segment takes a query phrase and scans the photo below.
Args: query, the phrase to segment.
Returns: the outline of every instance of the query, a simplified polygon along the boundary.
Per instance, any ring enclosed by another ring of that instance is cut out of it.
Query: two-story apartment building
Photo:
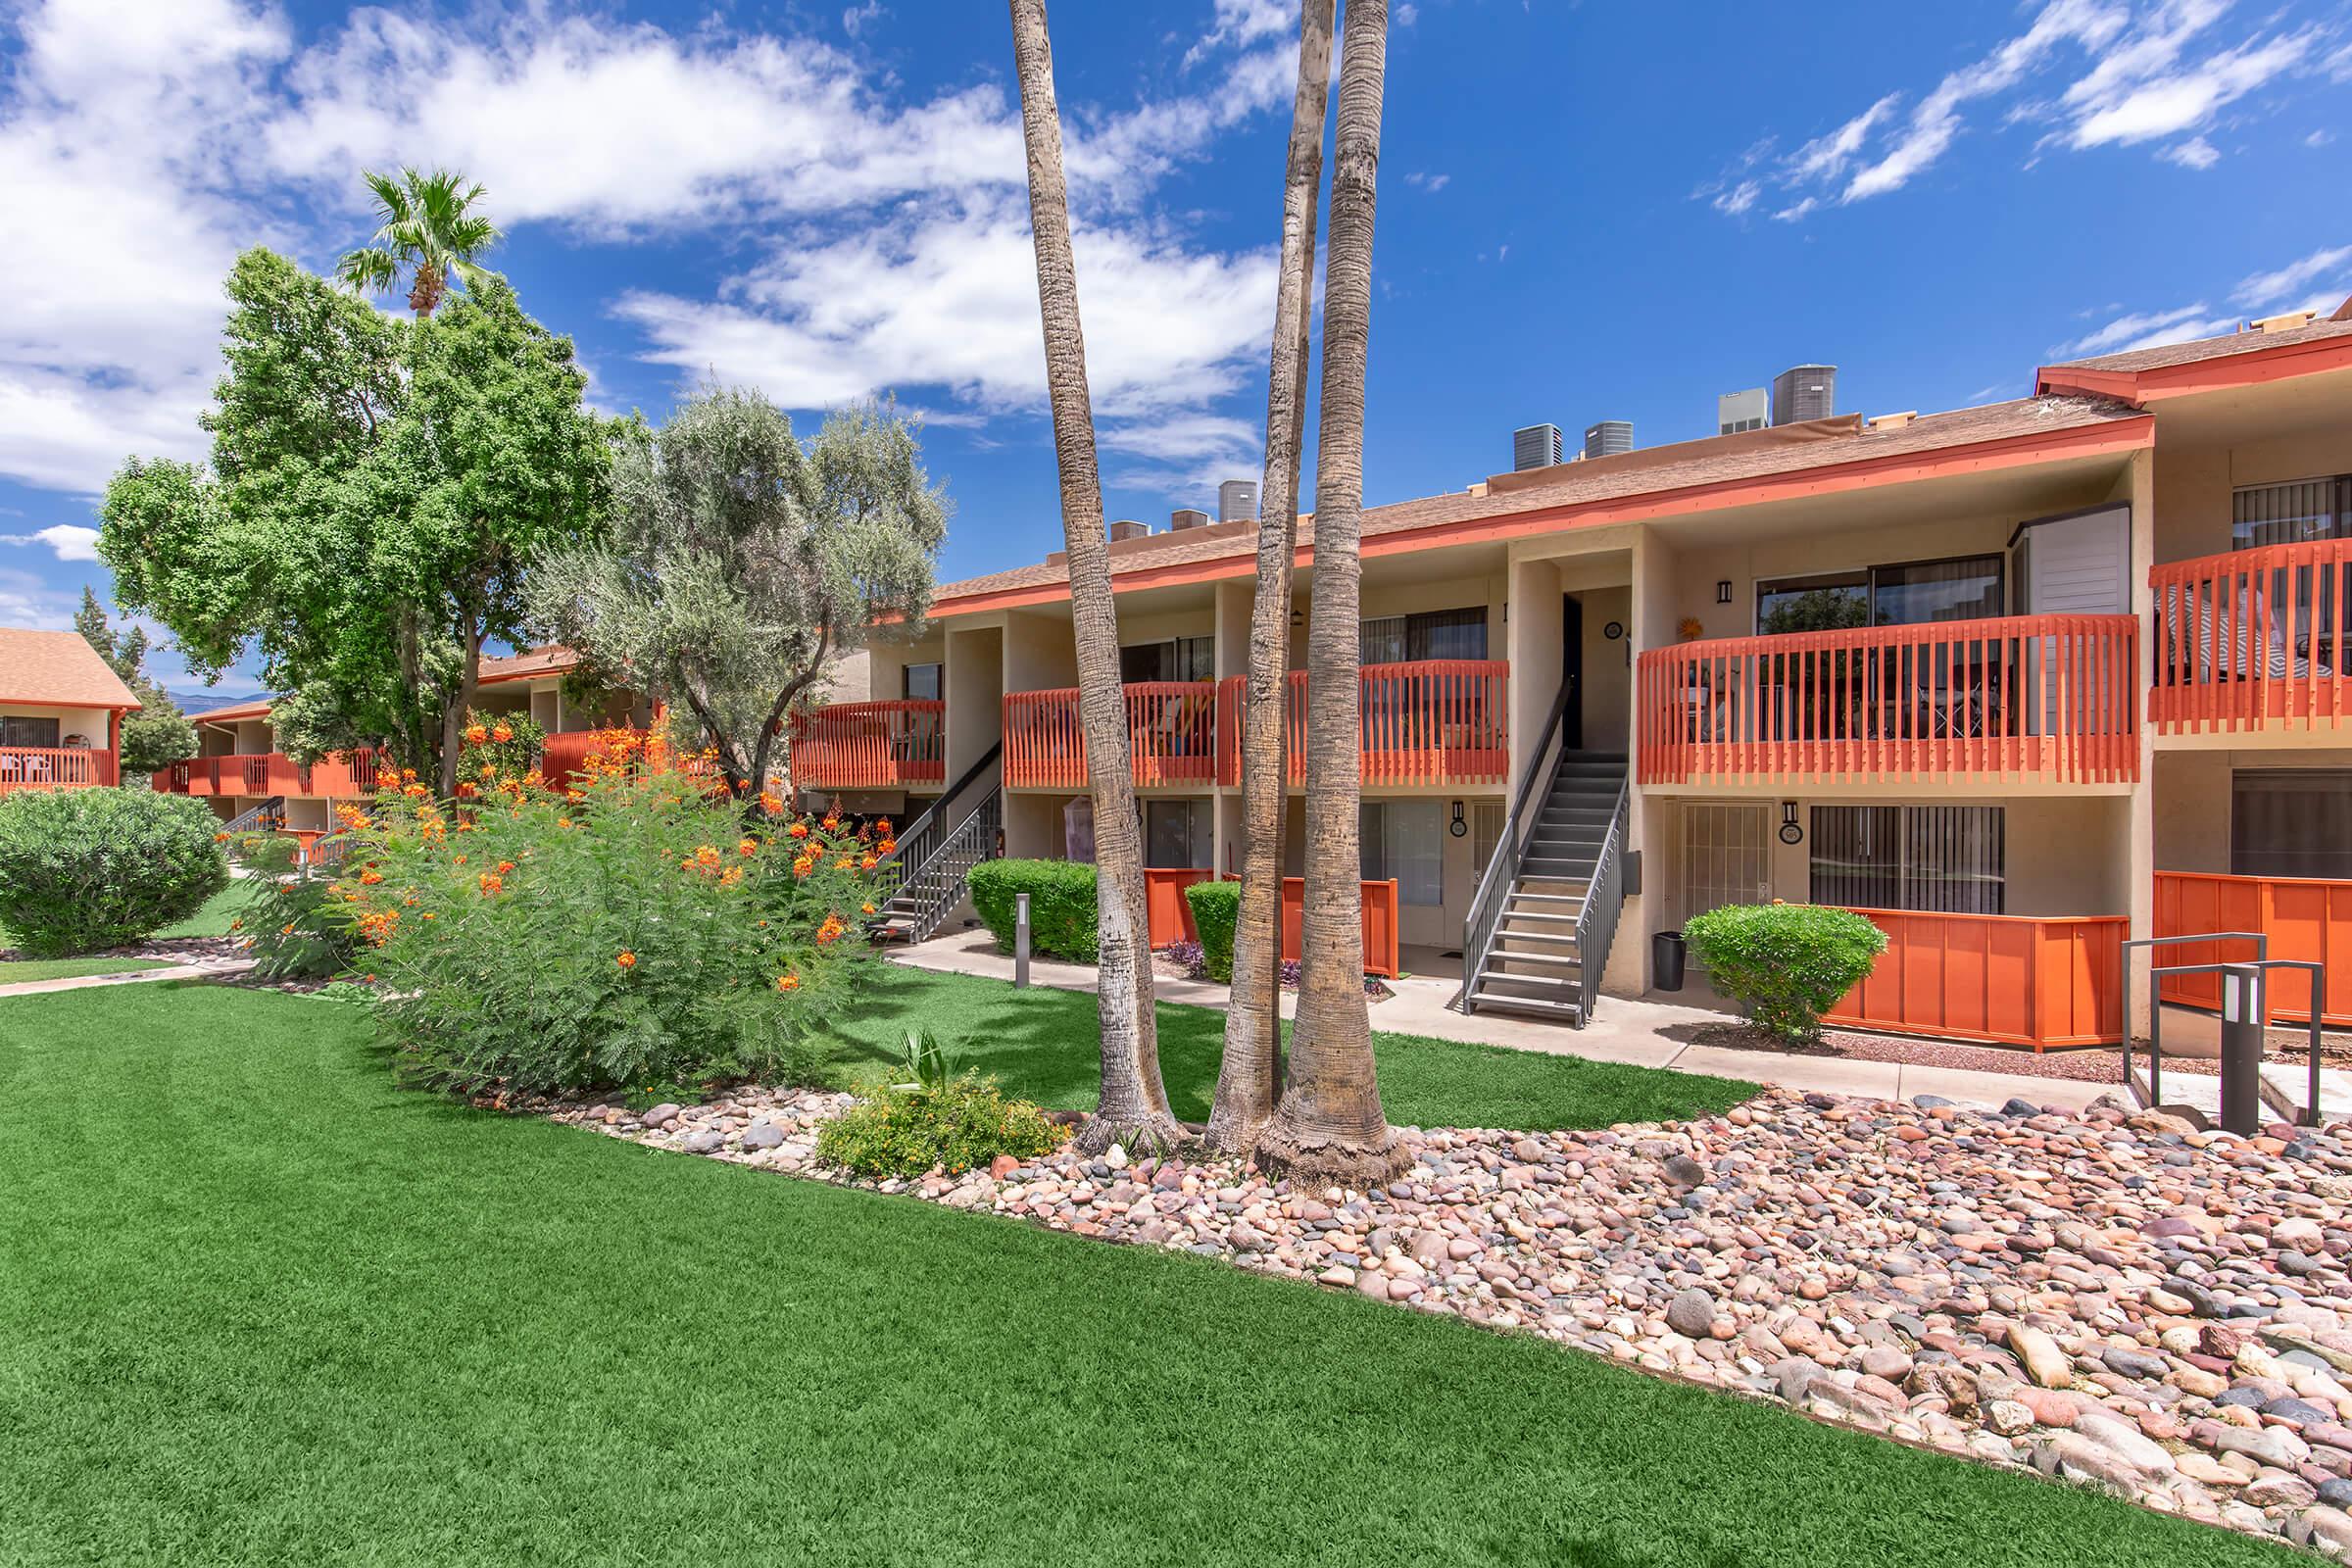
[[[121,721],[142,706],[113,669],[78,632],[0,627],[0,792],[28,788],[69,788],[117,784]]]
[[[1778,898],[1859,907],[1889,931],[1890,952],[1840,1015],[1891,1029],[2045,1045],[2113,1038],[2122,1030],[2117,965],[2126,935],[2274,925],[2274,956],[2298,942],[2338,945],[2328,1014],[2351,1021],[2352,765],[2343,650],[2352,615],[2352,302],[2332,318],[2276,320],[2230,336],[2043,368],[2029,397],[1942,414],[1820,418],[1490,477],[1459,492],[1369,510],[1363,536],[1363,854],[1366,877],[1396,881],[1401,939],[1432,967],[1462,954],[1469,1004],[1582,1017],[1599,992],[1638,996],[1651,984],[1652,937],[1714,906]],[[1000,826],[1004,854],[1083,857],[1091,844],[1065,567],[1046,562],[944,586],[921,640],[874,652],[867,702],[836,704],[805,728],[795,777],[853,806]],[[1132,756],[1150,865],[1200,874],[1239,870],[1239,682],[1246,668],[1255,524],[1205,524],[1112,540]],[[1292,860],[1302,838],[1303,629],[1313,560],[1301,547],[1293,638]]]

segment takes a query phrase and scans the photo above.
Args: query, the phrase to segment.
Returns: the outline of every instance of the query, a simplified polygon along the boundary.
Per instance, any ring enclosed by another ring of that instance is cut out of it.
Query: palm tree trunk
[[[1164,1148],[1184,1137],[1170,1110],[1158,1063],[1139,813],[1133,784],[1117,647],[1117,632],[1070,235],[1061,142],[1045,0],[1009,0],[1017,74],[1021,92],[1032,224],[1072,604],[1082,727],[1086,738],[1095,815],[1099,936],[1098,1001],[1101,1031],[1101,1089],[1098,1108],[1077,1136],[1080,1148],[1098,1152],[1114,1142]]]
[[[1359,841],[1360,768],[1359,623],[1363,424],[1375,199],[1385,67],[1386,0],[1348,0],[1340,76],[1327,271],[1310,622],[1306,852],[1300,998],[1290,1056],[1288,1090],[1257,1150],[1261,1166],[1361,1188],[1395,1177],[1410,1157],[1386,1122],[1370,1045],[1362,961]]]
[[[1287,679],[1288,618],[1297,536],[1298,493],[1309,351],[1309,313],[1335,0],[1301,0],[1299,65],[1287,165],[1276,318],[1271,348],[1261,516],[1245,704],[1242,790],[1244,864],[1234,947],[1234,976],[1220,1072],[1205,1140],[1216,1149],[1240,1155],[1252,1151],[1280,1097],[1281,834],[1286,806],[1284,698]]]

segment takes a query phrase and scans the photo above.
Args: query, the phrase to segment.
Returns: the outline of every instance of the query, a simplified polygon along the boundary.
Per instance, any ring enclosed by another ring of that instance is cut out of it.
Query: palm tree
[[[1069,226],[1062,149],[1045,0],[1009,0],[1017,74],[1021,93],[1034,246],[1070,584],[1082,723],[1088,754],[1095,818],[1098,888],[1101,1085],[1098,1108],[1078,1134],[1079,1148],[1098,1152],[1113,1143],[1165,1148],[1184,1136],[1169,1107],[1158,1062],[1139,813],[1134,793],[1117,646],[1117,631]]]
[[[470,209],[484,194],[483,187],[444,170],[428,174],[405,167],[397,176],[369,172],[364,177],[375,196],[378,224],[370,245],[345,254],[337,268],[337,278],[356,290],[394,291],[404,275],[412,276],[409,303],[418,318],[429,317],[447,292],[452,273],[472,287],[491,274],[474,260],[502,238],[500,229]]]
[[[1363,423],[1373,233],[1388,14],[1386,0],[1348,0],[1343,38],[1324,300],[1324,332],[1308,662],[1309,667],[1306,852],[1301,988],[1285,1095],[1257,1149],[1261,1166],[1360,1188],[1397,1175],[1409,1156],[1387,1123],[1378,1089],[1362,979],[1359,842],[1360,767],[1359,627]]]
[[[1285,808],[1284,706],[1292,573],[1297,538],[1298,492],[1309,350],[1309,312],[1335,0],[1301,0],[1299,63],[1287,163],[1277,306],[1270,359],[1262,500],[1244,720],[1243,796],[1244,868],[1235,938],[1233,982],[1220,1072],[1205,1140],[1214,1148],[1240,1155],[1252,1151],[1280,1097],[1280,977],[1281,830]]]

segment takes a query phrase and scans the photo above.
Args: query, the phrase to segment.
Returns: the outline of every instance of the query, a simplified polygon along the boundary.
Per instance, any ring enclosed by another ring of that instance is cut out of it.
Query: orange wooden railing
[[[2150,718],[2163,732],[2227,731],[2258,727],[2272,719],[2337,728],[2352,718],[2352,685],[2344,673],[2352,649],[2352,538],[2250,549],[2160,565],[2150,571],[2156,660],[2148,707]]]
[[[1508,767],[1508,663],[1496,661],[1425,661],[1361,666],[1361,781],[1373,785],[1500,783]],[[1284,706],[1284,738],[1289,783],[1303,784],[1306,773],[1308,676],[1301,670],[1287,676]],[[1227,677],[1220,689],[1220,782],[1239,785],[1246,698],[1243,677]]]
[[[2124,915],[2048,918],[1856,909],[1887,934],[1888,944],[1869,976],[1824,1015],[1825,1022],[1873,1029],[2045,1048],[2116,1043],[2122,1039],[2120,953],[2130,922]]]
[[[2267,935],[2267,957],[2325,961],[2327,968],[2321,1019],[2326,1027],[2352,1028],[2352,881],[2273,878],[2158,871],[2155,876],[2154,936],[2188,936],[2221,931],[2253,931]],[[2309,975],[2282,968],[2270,973],[2268,1003],[2273,1021],[2309,1023],[2311,999]],[[2251,943],[2185,944],[2160,950],[2159,964],[2199,964],[2253,959]],[[2168,976],[2162,983],[2165,1000],[2217,1009],[2221,1006],[2221,974]]]
[[[283,796],[289,798],[346,799],[372,796],[378,784],[379,754],[368,748],[352,752],[334,754],[305,768],[283,754],[249,754],[198,758],[175,763],[153,774],[153,787],[159,792],[220,798]]]
[[[0,792],[28,788],[111,786],[117,782],[117,757],[113,751],[83,748],[43,748],[0,747]]]
[[[1214,682],[1129,682],[1123,689],[1132,776],[1139,787],[1212,783],[1217,776],[1219,725]],[[1004,701],[1004,781],[1007,785],[1079,789],[1088,786],[1086,748],[1076,687],[1050,691],[1007,693]]]
[[[2075,783],[2130,782],[2137,777],[2135,620],[2126,615],[2040,615],[1710,640],[1646,651],[1640,656],[1640,774],[1642,782],[1972,774],[2030,775]]]
[[[1400,967],[1397,882],[1393,879],[1361,882],[1364,972],[1389,978],[1397,977]],[[1303,901],[1303,879],[1285,878],[1282,891],[1282,957],[1286,960],[1300,958]]]
[[[602,728],[546,734],[543,738],[540,764],[543,779],[551,789],[562,790],[567,788],[584,768],[586,757],[612,732]]]
[[[937,699],[833,704],[811,713],[793,715],[790,771],[797,786],[827,789],[900,788],[945,782],[945,704]]]

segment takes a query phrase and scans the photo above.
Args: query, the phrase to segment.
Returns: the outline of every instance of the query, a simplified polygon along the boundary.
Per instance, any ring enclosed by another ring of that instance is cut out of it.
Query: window
[[[59,746],[60,721],[53,717],[28,717],[9,716],[0,718],[0,745],[23,748],[55,749]]]
[[[1901,625],[1990,617],[2004,613],[2004,568],[2002,557],[1996,554],[1874,567],[1866,570],[1759,581],[1756,628],[1761,635],[1839,629],[1869,625]]]
[[[1685,919],[1725,906],[1764,903],[1771,897],[1766,806],[1745,804],[1690,803],[1682,807],[1682,915]]]
[[[1363,880],[1396,880],[1399,904],[1428,906],[1444,904],[1445,803],[1434,799],[1363,801],[1359,808],[1359,858]]]
[[[1146,865],[1158,868],[1211,868],[1211,811],[1207,803],[1189,800],[1152,800],[1144,802]]]
[[[1506,825],[1506,816],[1503,803],[1498,800],[1480,800],[1472,803],[1472,828],[1474,862],[1481,874],[1494,858]]]
[[[1382,617],[1362,621],[1359,628],[1359,660],[1366,664],[1429,661],[1485,661],[1488,657],[1488,611],[1482,607]]]
[[[2236,875],[2352,880],[2352,770],[2264,769],[2235,771],[2232,781],[2230,871]]]
[[[1205,636],[1178,638],[1125,646],[1120,649],[1121,678],[1124,682],[1183,681],[1214,680],[1214,638]]]
[[[1987,914],[2002,913],[2005,901],[2005,824],[2002,807],[1817,806],[1811,808],[1810,897],[1818,904],[1851,907]]]
[[[940,701],[944,695],[944,663],[928,662],[904,666],[904,698],[912,701]]]
[[[2311,479],[2235,489],[2232,496],[2232,549],[2245,549],[2352,535],[2352,475]]]

